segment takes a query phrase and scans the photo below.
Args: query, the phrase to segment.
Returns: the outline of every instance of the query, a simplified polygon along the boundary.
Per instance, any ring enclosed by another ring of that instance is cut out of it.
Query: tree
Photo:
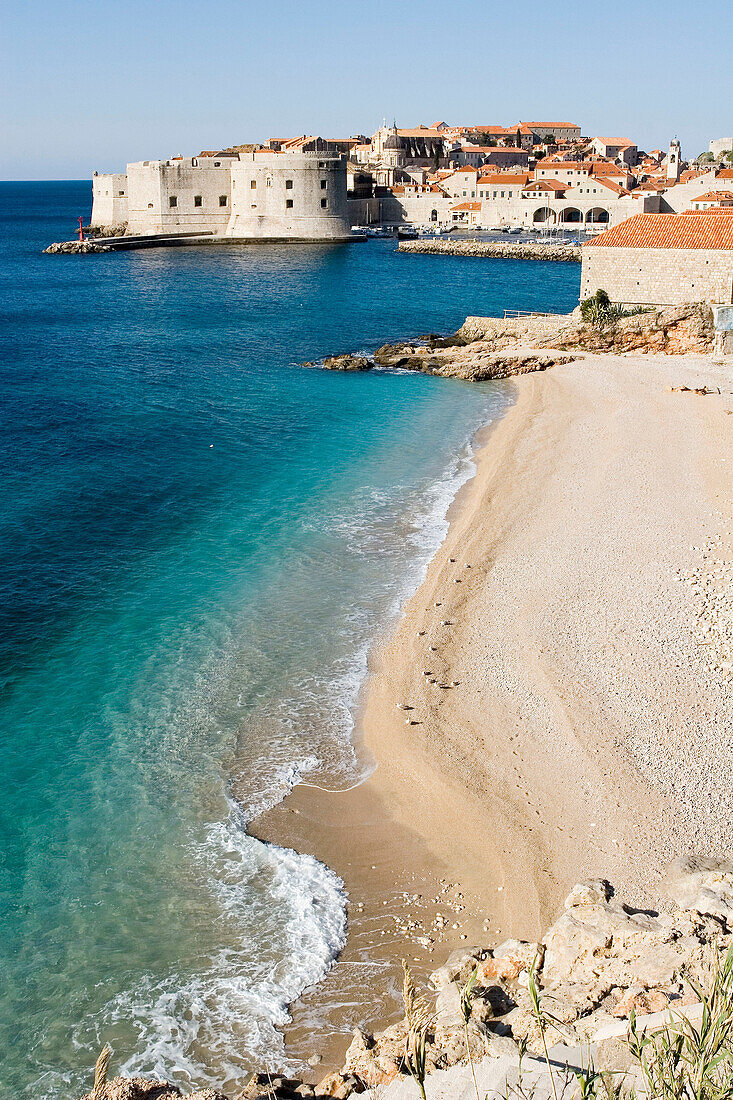
[[[711,152],[707,151],[700,154],[697,159],[697,163],[711,163],[715,160],[714,156]]]
[[[726,151],[723,156],[723,159],[727,160],[729,163],[733,163],[733,150]]]
[[[521,148],[521,132],[519,127],[518,126],[516,133],[516,144],[517,148]]]
[[[550,145],[556,145],[556,138],[555,134],[547,134],[545,138],[545,144]]]

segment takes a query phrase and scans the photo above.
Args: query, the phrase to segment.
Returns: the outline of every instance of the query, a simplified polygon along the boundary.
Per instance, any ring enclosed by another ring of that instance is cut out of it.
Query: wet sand
[[[667,859],[690,848],[712,852],[728,846],[733,773],[728,737],[733,726],[730,586],[721,583],[733,570],[731,519],[733,471],[733,382],[727,370],[702,357],[590,357],[516,380],[517,402],[487,436],[477,454],[477,473],[454,504],[449,534],[393,632],[373,650],[358,720],[363,755],[376,761],[374,774],[354,791],[335,795],[302,785],[282,804],[253,824],[255,835],[314,854],[343,876],[349,897],[349,941],[327,979],[295,1004],[287,1048],[293,1057],[324,1054],[315,1076],[340,1065],[354,1025],[377,1029],[399,1013],[399,960],[404,954],[426,973],[460,943],[536,937],[548,925],[574,881],[590,876],[607,877],[638,903],[656,903]],[[668,393],[666,386],[720,385],[722,396]]]

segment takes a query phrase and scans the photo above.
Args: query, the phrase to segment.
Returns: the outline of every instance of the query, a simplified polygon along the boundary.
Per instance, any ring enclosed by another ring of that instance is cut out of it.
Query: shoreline
[[[693,398],[665,393],[665,386],[698,381],[716,370],[706,357],[591,357],[513,380],[519,397],[475,450],[476,473],[458,492],[449,512],[450,528],[418,591],[403,607],[399,620],[372,650],[357,717],[357,751],[373,755],[378,767],[359,788],[339,796],[298,785],[284,803],[252,823],[254,836],[314,854],[343,878],[349,899],[349,935],[344,952],[325,980],[292,1007],[293,1023],[286,1033],[288,1054],[305,1058],[316,1046],[323,1051],[322,1070],[339,1066],[352,1028],[386,1022],[398,1011],[399,959],[406,954],[420,974],[461,944],[536,937],[578,877],[613,877],[634,905],[650,902],[668,857],[691,843],[715,849],[730,805],[730,766],[722,760],[715,776],[704,774],[688,745],[700,737],[709,751],[730,713],[723,680],[699,663],[705,658],[687,645],[696,615],[695,596],[674,571],[696,569],[699,554],[689,547],[714,529],[714,502],[731,495],[712,448],[731,437],[731,397]],[[730,535],[717,542],[718,554],[729,552]],[[635,558],[653,567],[634,571]]]

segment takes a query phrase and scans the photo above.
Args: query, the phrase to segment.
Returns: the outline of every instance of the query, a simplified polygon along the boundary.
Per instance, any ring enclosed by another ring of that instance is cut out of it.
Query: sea
[[[65,1100],[86,1091],[101,1045],[111,1043],[113,1072],[162,1075],[184,1086],[241,1085],[252,1068],[295,1069],[281,1038],[290,1003],[327,972],[346,937],[345,896],[338,876],[310,856],[264,844],[248,835],[246,824],[303,778],[337,789],[358,781],[364,772],[352,749],[353,713],[372,639],[387,627],[445,535],[448,504],[472,472],[472,440],[479,427],[501,416],[513,401],[511,382],[473,384],[397,371],[344,374],[301,365],[341,351],[370,351],[386,341],[455,330],[467,314],[502,315],[505,308],[568,311],[578,302],[579,265],[399,254],[392,239],[342,245],[278,244],[147,250],[88,256],[44,256],[47,243],[72,237],[79,217],[90,214],[90,183],[0,183],[0,1097]]]

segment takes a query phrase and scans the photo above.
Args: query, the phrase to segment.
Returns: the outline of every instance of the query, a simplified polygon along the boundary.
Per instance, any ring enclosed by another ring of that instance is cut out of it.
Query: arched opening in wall
[[[605,224],[609,222],[609,212],[603,208],[597,207],[589,210],[586,215],[586,224]]]
[[[561,212],[560,219],[563,224],[569,223],[581,223],[583,220],[583,216],[580,210],[576,208],[570,207],[565,209]]]
[[[554,211],[548,207],[545,206],[536,210],[533,216],[533,223],[542,225],[547,224],[554,224],[556,221],[556,215]]]
[[[430,218],[431,222],[437,222],[438,216],[438,211],[434,208],[431,212]]]

